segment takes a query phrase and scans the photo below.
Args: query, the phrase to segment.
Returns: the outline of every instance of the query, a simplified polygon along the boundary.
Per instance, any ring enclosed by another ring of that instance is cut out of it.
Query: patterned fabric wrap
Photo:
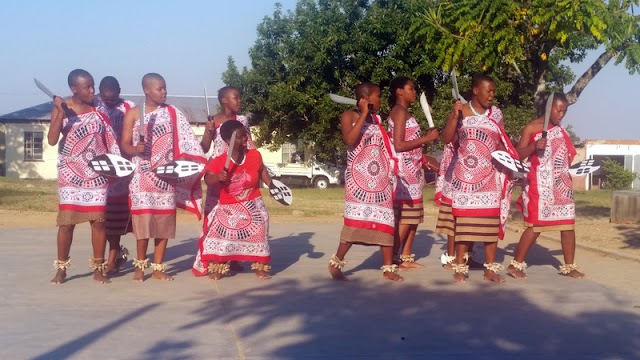
[[[97,109],[108,116],[113,131],[119,144],[122,139],[122,133],[124,116],[128,110],[136,106],[134,103],[128,100],[124,100],[117,106],[113,108],[107,107],[97,96],[95,103]],[[128,202],[129,185],[130,177],[127,177],[112,179],[109,184],[107,195],[110,199],[114,199],[117,201]],[[124,157],[130,160],[130,156],[123,154]]]
[[[99,155],[107,153],[120,155],[120,150],[107,116],[94,108],[90,112],[63,119],[61,132],[63,136],[58,146],[58,158],[57,162],[59,194],[59,210],[70,210],[80,212],[105,212],[108,179],[94,172],[88,164],[90,160]]]
[[[524,180],[524,187],[521,197],[518,202],[518,206],[523,212],[525,221],[535,226],[547,226],[573,224],[575,220],[575,206],[571,176],[568,171],[576,151],[566,131],[561,126],[556,126],[547,131],[547,144],[541,157],[538,152],[534,152],[529,158],[531,169]],[[542,135],[542,130],[532,135],[531,142],[537,141]]]
[[[219,198],[219,186],[209,186],[207,190],[204,209],[205,219],[205,223],[207,220],[207,214],[217,205]],[[215,136],[213,142],[211,157],[210,158],[212,159],[226,153],[228,149],[228,145],[221,137],[219,131],[219,127],[217,127]],[[247,144],[247,150],[256,149],[255,145],[251,138],[250,128],[247,117],[243,115],[236,115],[234,118],[244,125],[248,137]]]
[[[264,263],[270,261],[270,250],[268,242],[268,214],[262,198],[258,197],[247,201],[229,204],[218,204],[209,215],[210,225],[199,242],[200,246],[192,271],[195,275],[204,276],[207,272],[208,262],[247,261]]]
[[[498,146],[501,142],[505,149],[514,159],[518,159],[517,153],[503,129],[503,118],[501,110],[494,106],[490,110],[488,116],[470,116],[463,119],[458,128],[458,147],[451,161],[452,165],[451,171],[447,171],[444,181],[445,185],[450,184],[451,188],[450,196],[445,190],[442,196],[442,200],[452,204],[452,212],[454,216],[471,217],[500,217],[501,224],[499,238],[504,238],[503,227],[508,216],[510,206],[511,192],[514,183],[511,171],[503,166],[495,164],[491,155],[493,151],[498,150]]]
[[[394,221],[393,200],[395,177],[397,170],[397,162],[386,131],[382,128],[380,116],[373,114],[370,121],[366,121],[361,131],[361,139],[355,147],[350,146],[347,151],[347,167],[345,171],[345,194],[344,225],[349,227],[374,230],[394,234]]]
[[[164,105],[145,115],[144,119],[146,148],[143,156],[134,156],[132,160],[136,167],[129,186],[130,194],[130,208],[132,214],[174,214],[177,206],[195,214],[200,220],[201,216],[201,176],[192,176],[176,179],[169,179],[158,177],[152,170],[159,166],[169,163],[175,159],[181,159],[204,163],[206,160],[200,144],[184,114],[170,105]],[[140,120],[134,122],[133,133],[133,146],[138,143],[140,136]]]
[[[453,143],[449,143],[444,146],[437,179],[436,180],[435,188],[434,201],[436,205],[440,205],[442,197],[451,198],[451,184],[446,182],[446,179],[451,179],[453,167],[451,166],[453,157],[454,157],[456,151]]]
[[[424,175],[422,170],[423,156],[421,147],[409,151],[399,152],[396,153],[398,161],[398,178],[394,202],[402,204],[411,204],[422,203],[422,192],[424,180]],[[405,130],[405,141],[411,141],[421,137],[420,126],[416,120],[412,117],[406,121]],[[392,118],[388,118],[389,137],[393,146],[393,139],[394,123]]]

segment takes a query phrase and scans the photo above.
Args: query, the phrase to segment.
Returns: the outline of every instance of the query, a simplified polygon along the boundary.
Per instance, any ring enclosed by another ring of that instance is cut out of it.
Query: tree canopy
[[[284,12],[278,3],[272,15],[265,17],[257,29],[257,40],[249,51],[252,66],[239,71],[231,57],[223,77],[224,83],[242,88],[245,111],[252,114],[252,122],[260,127],[259,143],[277,146],[300,138],[313,146],[318,156],[327,160],[344,147],[340,135],[339,114],[347,108],[329,101],[328,94],[333,92],[352,97],[355,85],[365,80],[380,84],[383,90],[393,77],[406,76],[413,79],[420,91],[425,91],[432,106],[437,127],[443,125],[452,105],[448,72],[456,67],[462,88],[468,88],[470,76],[481,71],[493,76],[497,83],[497,102],[505,114],[507,133],[516,138],[523,125],[535,117],[535,102],[541,93],[560,89],[574,83],[568,95],[571,102],[575,102],[589,82],[607,62],[623,63],[632,75],[640,70],[640,34],[639,17],[632,12],[639,0],[531,0],[526,2],[506,0],[299,0],[295,10]],[[571,62],[582,62],[589,51],[603,52],[589,70],[577,78],[567,65]],[[423,120],[419,107],[411,110]],[[382,112],[389,111],[385,100]]]

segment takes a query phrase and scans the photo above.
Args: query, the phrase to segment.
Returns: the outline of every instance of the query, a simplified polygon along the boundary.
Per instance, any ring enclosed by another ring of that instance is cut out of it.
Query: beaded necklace
[[[475,115],[479,117],[486,117],[489,113],[489,109],[485,109],[487,110],[483,113],[485,114],[479,114],[474,108],[472,104],[472,101],[469,101],[469,105],[471,109],[474,114]]]

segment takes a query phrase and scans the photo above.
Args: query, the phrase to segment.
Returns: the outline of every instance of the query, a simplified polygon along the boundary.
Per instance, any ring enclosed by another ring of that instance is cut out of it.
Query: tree
[[[300,138],[315,148],[316,155],[322,159],[331,159],[337,151],[345,149],[340,134],[339,115],[348,108],[331,102],[327,96],[331,92],[353,97],[353,88],[364,79],[385,86],[394,76],[405,75],[415,80],[422,89],[434,89],[436,69],[433,65],[434,55],[423,48],[416,48],[410,40],[408,31],[411,24],[408,16],[411,0],[379,0],[375,1],[357,0],[301,0],[294,11],[284,13],[281,6],[277,5],[273,15],[264,19],[257,29],[258,37],[254,46],[250,49],[251,69],[242,72],[240,82],[243,88],[245,110],[253,114],[253,122],[259,124],[260,132],[259,144],[270,144],[276,147],[287,141],[293,142]],[[225,82],[238,72],[231,60],[225,75]]]
[[[501,75],[502,79],[510,79],[514,86],[514,98],[523,95],[540,98],[541,92],[561,89],[576,77],[564,63],[568,62],[581,62],[589,51],[599,49],[603,52],[584,74],[579,77],[568,94],[570,105],[574,103],[588,84],[607,63],[615,58],[616,65],[624,62],[631,75],[640,71],[640,17],[633,13],[633,5],[638,6],[638,0],[533,0],[525,2],[514,0],[463,0],[425,1],[415,0],[416,16],[412,30],[416,41],[428,42],[437,37],[436,52],[440,54],[436,64],[445,71],[463,64],[467,67]]]

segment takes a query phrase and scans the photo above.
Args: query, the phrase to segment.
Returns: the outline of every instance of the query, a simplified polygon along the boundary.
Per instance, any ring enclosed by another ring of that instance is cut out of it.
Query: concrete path
[[[640,264],[579,250],[578,259],[589,279],[575,280],[556,275],[561,254],[558,242],[543,240],[536,244],[529,259],[529,280],[519,281],[509,278],[504,285],[483,282],[481,270],[472,271],[467,284],[453,285],[450,272],[441,268],[438,262],[445,240],[428,230],[419,230],[415,252],[427,269],[404,273],[405,283],[391,283],[381,278],[379,253],[373,248],[354,246],[347,257],[349,282],[330,281],[326,266],[337,245],[341,223],[299,223],[273,223],[271,227],[274,277],[269,281],[260,281],[249,271],[215,282],[192,276],[190,270],[199,232],[194,223],[179,226],[178,239],[170,243],[167,259],[175,282],[146,281],[142,284],[131,282],[132,268],[128,261],[123,275],[108,285],[93,284],[88,268],[90,249],[88,225],[78,227],[72,249],[73,264],[65,285],[49,285],[55,251],[55,229],[4,229],[2,235],[0,289],[0,359],[408,359],[424,358],[437,359],[640,359]],[[519,234],[510,231],[497,258],[507,266]],[[130,235],[122,242],[130,249],[135,248]],[[420,229],[433,229],[434,224],[428,221]]]

